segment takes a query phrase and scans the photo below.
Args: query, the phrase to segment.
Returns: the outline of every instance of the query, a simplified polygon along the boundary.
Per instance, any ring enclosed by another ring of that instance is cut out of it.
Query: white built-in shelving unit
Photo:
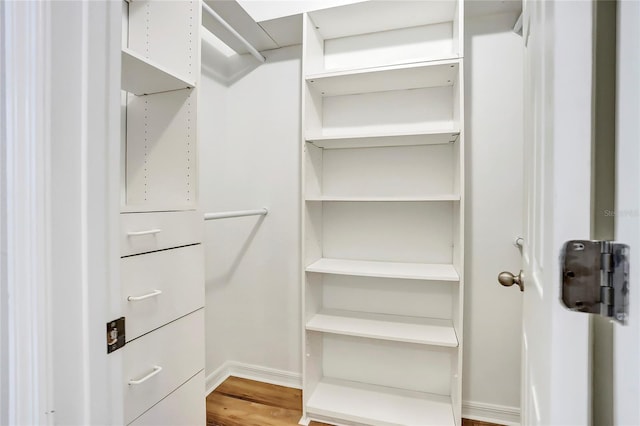
[[[333,424],[406,425],[461,425],[461,395],[464,225],[463,12],[463,1],[397,1],[364,2],[311,12],[303,16],[302,142],[303,326],[303,424],[312,419]]]
[[[202,214],[198,212],[197,171],[197,126],[198,84],[200,73],[200,22],[201,4],[199,0],[170,1],[158,0],[137,0],[123,3],[122,47],[121,60],[122,67],[120,256],[121,305],[125,320],[126,344],[121,348],[123,403],[123,424],[136,426],[164,424],[205,424],[204,389],[204,257],[202,245]]]

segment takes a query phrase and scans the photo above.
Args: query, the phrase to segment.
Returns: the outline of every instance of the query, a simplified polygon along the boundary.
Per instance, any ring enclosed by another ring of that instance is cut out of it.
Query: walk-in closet
[[[247,426],[619,426],[640,424],[640,292],[634,288],[640,280],[640,147],[640,0],[1,0],[0,5],[0,425]]]
[[[300,394],[295,424],[364,425],[461,425],[463,418],[506,424],[519,423],[520,355],[520,295],[496,284],[496,272],[519,262],[518,240],[522,232],[521,179],[507,172],[522,161],[522,5],[517,1],[404,0],[305,2],[185,0],[130,0],[122,3],[120,178],[120,318],[110,325],[109,351],[122,358],[122,423],[128,425],[227,425],[217,415],[234,407],[225,405],[224,387],[236,379],[292,388]],[[228,426],[262,424],[247,414],[238,414]],[[223,389],[220,401],[205,400]],[[257,404],[248,390],[242,397]]]

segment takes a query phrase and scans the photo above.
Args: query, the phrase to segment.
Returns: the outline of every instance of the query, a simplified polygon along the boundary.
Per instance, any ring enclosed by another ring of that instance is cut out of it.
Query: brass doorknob
[[[498,282],[502,285],[508,287],[513,286],[511,285],[516,284],[520,287],[520,291],[524,291],[523,271],[520,271],[518,275],[515,275],[510,272],[504,271],[498,275]]]

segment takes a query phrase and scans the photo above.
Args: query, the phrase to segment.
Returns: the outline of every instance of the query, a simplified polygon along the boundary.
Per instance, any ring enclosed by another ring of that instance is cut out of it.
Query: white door
[[[591,191],[592,67],[592,1],[546,1],[526,0],[523,6],[523,37],[525,45],[525,89],[524,208],[525,222],[523,256],[523,278],[524,284],[522,366],[522,425],[588,425],[590,420],[589,315],[568,311],[560,303],[560,271],[559,256],[564,242],[573,239],[588,239],[590,234]]]
[[[627,326],[614,325],[614,424],[618,426],[640,425],[640,367],[640,194],[640,79],[640,1],[620,1],[618,5],[617,61],[616,156],[616,240],[630,246],[630,314]]]

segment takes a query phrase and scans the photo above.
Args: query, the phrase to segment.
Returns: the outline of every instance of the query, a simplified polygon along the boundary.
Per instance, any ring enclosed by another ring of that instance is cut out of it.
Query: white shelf
[[[378,2],[360,2],[343,6],[323,9],[308,13],[324,39],[330,39],[393,30],[456,20],[456,1],[411,1],[405,2],[382,1]]]
[[[453,426],[455,422],[450,397],[416,392],[404,391],[396,389],[325,378],[316,387],[306,405],[308,417],[320,416],[319,420],[326,418],[333,418],[345,421],[380,426],[411,425],[432,426]]]
[[[447,264],[432,264],[369,261],[323,258],[306,267],[307,272],[323,273],[328,274],[373,277],[407,279],[439,281],[451,281],[455,282],[459,281],[459,276],[453,265]]]
[[[192,211],[197,209],[195,204],[175,205],[169,205],[165,204],[157,205],[153,204],[145,205],[135,205],[121,204],[120,209],[120,213],[126,214],[135,213],[161,212],[176,211]]]
[[[121,82],[122,90],[138,95],[143,95],[169,91],[194,87],[196,83],[178,76],[150,60],[134,52],[129,49],[123,48],[121,57],[122,59],[122,80]]]
[[[403,90],[434,87],[452,86],[457,78],[459,60],[446,60],[426,63],[416,63],[347,71],[332,72],[306,76],[306,81],[309,87],[325,96],[336,96],[396,90]]]
[[[306,324],[306,330],[343,335],[383,340],[454,348],[458,346],[458,341],[451,320],[414,317],[335,310],[325,310],[313,316]]]
[[[328,195],[318,196],[307,196],[306,201],[344,202],[438,202],[459,201],[461,196],[454,194],[446,194],[444,195],[420,196],[406,196],[372,197],[344,196],[332,196]]]
[[[377,147],[402,146],[433,145],[453,143],[458,137],[460,132],[459,129],[442,129],[434,130],[385,133],[365,132],[358,134],[328,135],[307,135],[306,140],[316,146],[325,149],[362,148]]]

